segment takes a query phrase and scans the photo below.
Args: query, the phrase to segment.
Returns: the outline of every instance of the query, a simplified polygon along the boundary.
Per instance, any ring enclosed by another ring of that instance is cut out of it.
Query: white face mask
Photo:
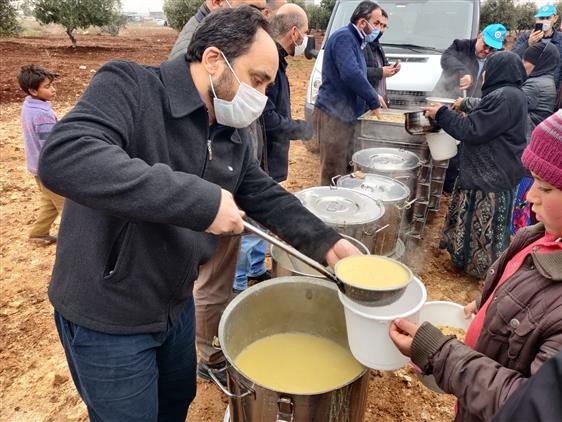
[[[545,32],[550,30],[551,28],[551,22],[549,21],[543,21],[542,26],[543,24],[543,29],[541,29]]]
[[[303,40],[302,40],[301,44],[297,44],[295,41],[295,45],[294,56],[299,56],[303,55],[306,49],[307,45],[308,38],[307,36],[303,36]],[[299,30],[297,28],[297,32],[301,35]]]
[[[262,114],[268,99],[268,97],[247,84],[241,82],[223,53],[221,52],[226,63],[236,79],[239,83],[238,91],[232,100],[228,101],[218,98],[214,89],[212,78],[209,76],[211,87],[214,97],[213,99],[214,111],[217,122],[222,125],[235,128],[243,128],[248,126]]]

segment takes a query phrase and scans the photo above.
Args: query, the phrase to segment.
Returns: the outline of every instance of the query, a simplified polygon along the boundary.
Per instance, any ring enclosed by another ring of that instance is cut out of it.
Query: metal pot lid
[[[417,155],[407,150],[395,148],[367,148],[369,149],[360,150],[353,154],[352,159],[353,163],[363,167],[376,171],[387,172],[412,170],[420,166],[420,161]]]
[[[376,221],[381,218],[384,213],[384,206],[372,197],[358,190],[336,187],[321,186],[323,187],[315,187],[296,192],[295,196],[302,202],[305,207],[328,225],[341,225],[368,224]]]
[[[376,174],[357,171],[351,174],[340,177],[337,181],[337,185],[345,188],[358,189],[368,194],[378,200],[385,202],[397,202],[409,198],[410,194],[410,190],[406,185],[399,181],[390,177]]]

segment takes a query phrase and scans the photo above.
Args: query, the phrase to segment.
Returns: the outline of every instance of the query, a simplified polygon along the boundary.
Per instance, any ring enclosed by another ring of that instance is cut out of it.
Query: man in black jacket
[[[280,8],[272,21],[272,36],[276,42],[279,56],[279,68],[274,82],[267,90],[268,101],[263,114],[266,132],[267,148],[267,161],[269,174],[275,180],[279,182],[286,180],[288,172],[288,157],[290,141],[298,139],[310,139],[312,135],[312,125],[303,120],[293,119],[291,113],[290,88],[286,70],[288,64],[285,57],[303,54],[307,43],[308,19],[305,11],[298,5],[290,3]]]
[[[391,77],[398,73],[401,67],[398,61],[391,65],[387,59],[384,51],[380,42],[380,40],[388,26],[388,15],[385,10],[381,10],[381,15],[379,19],[380,28],[380,32],[375,41],[367,44],[363,51],[365,57],[367,68],[367,78],[376,91],[385,99],[385,101],[389,106],[386,90],[386,78]]]
[[[243,6],[234,10],[220,10],[207,17],[191,41],[187,55],[164,63],[157,67],[119,61],[108,63],[99,70],[73,110],[58,123],[42,151],[38,174],[46,187],[67,197],[49,295],[55,309],[55,320],[75,385],[87,406],[91,420],[128,422],[141,420],[184,421],[196,389],[195,326],[192,287],[200,265],[210,259],[222,235],[243,232],[243,212],[315,259],[334,265],[340,257],[360,252],[311,214],[299,202],[264,173],[253,156],[249,142],[233,128],[245,127],[261,113],[266,101],[265,88],[274,80],[279,61],[274,42],[269,35],[267,20],[253,8]]]
[[[440,79],[436,85],[434,92],[435,95],[451,98],[456,98],[462,95],[464,90],[468,97],[481,97],[482,73],[482,69],[486,59],[490,53],[503,48],[503,44],[506,33],[506,28],[501,24],[495,23],[485,27],[476,39],[458,39],[454,40],[451,46],[445,50],[441,57],[441,64],[443,71]]]

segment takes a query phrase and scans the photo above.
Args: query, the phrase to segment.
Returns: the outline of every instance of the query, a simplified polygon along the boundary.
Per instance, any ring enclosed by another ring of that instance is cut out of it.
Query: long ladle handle
[[[243,224],[245,229],[255,234],[265,240],[273,244],[316,270],[331,280],[337,283],[341,290],[343,283],[339,280],[335,274],[316,261],[310,258],[293,247],[282,241],[270,235],[264,231],[244,220]]]

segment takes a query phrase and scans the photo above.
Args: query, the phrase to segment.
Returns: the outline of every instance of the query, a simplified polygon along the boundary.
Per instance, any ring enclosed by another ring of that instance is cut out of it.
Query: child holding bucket
[[[539,369],[544,362],[562,349],[562,110],[539,124],[533,132],[530,143],[523,153],[522,160],[533,176],[534,184],[527,195],[540,222],[536,225],[520,230],[510,246],[489,270],[480,302],[467,305],[464,313],[476,315],[467,332],[465,344],[441,333],[439,329],[426,322],[419,326],[406,320],[395,320],[390,327],[390,337],[403,354],[409,357],[424,373],[433,374],[440,388],[458,398],[456,421],[489,421],[511,394]]]

